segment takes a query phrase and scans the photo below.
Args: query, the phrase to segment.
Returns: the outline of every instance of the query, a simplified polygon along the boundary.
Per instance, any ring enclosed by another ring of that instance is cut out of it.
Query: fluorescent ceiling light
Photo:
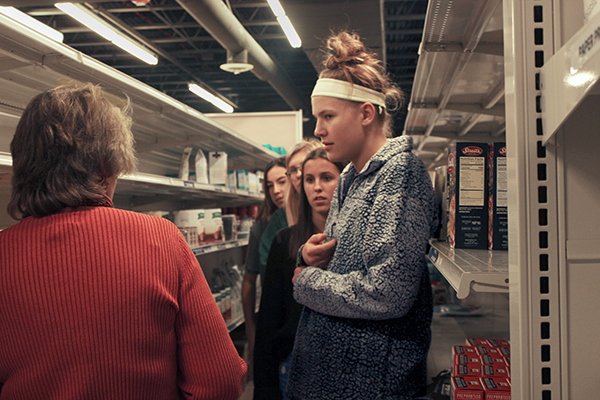
[[[63,42],[64,36],[61,32],[58,31],[30,16],[24,13],[13,7],[6,7],[2,6],[4,7],[0,7],[0,13],[11,18],[16,21],[45,36],[58,42]]]
[[[211,103],[223,111],[227,113],[231,113],[234,111],[233,107],[209,92],[198,85],[194,83],[189,83],[188,86],[189,90],[198,96]]]
[[[288,17],[285,15],[280,17],[276,17],[283,30],[290,44],[293,48],[297,48],[301,47],[302,43],[300,38],[295,30]]]
[[[79,4],[65,3],[56,3],[55,6],[78,21],[114,44],[145,62],[151,65],[156,65],[159,59],[153,54],[144,49],[142,46],[119,32],[109,24],[100,18],[84,6]]]
[[[279,1],[280,0],[267,0],[268,3],[276,17],[284,16],[285,12]]]
[[[290,43],[293,48],[297,48],[301,47],[302,43],[300,38],[294,28],[291,22],[287,16],[283,8],[278,0],[267,0],[267,1],[278,21]]]

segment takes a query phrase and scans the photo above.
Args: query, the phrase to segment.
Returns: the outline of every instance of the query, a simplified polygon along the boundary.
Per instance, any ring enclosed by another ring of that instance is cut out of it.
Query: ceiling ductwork
[[[251,70],[259,79],[267,81],[293,110],[306,109],[308,105],[303,104],[296,88],[288,76],[280,69],[263,49],[246,30],[226,5],[220,0],[176,0],[220,45],[227,50],[228,54],[239,54],[247,51],[248,62],[255,67]]]

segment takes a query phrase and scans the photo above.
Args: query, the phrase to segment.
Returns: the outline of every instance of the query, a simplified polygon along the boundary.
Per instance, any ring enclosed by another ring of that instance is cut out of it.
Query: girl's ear
[[[376,119],[377,115],[377,110],[375,106],[371,103],[369,102],[364,102],[360,107],[360,108],[362,115],[362,125],[365,126],[369,125]]]

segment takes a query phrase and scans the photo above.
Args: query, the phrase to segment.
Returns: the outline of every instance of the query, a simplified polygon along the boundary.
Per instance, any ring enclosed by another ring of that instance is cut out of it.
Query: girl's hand
[[[337,242],[334,238],[326,242],[326,235],[322,233],[311,236],[302,249],[302,257],[307,265],[324,269],[328,264],[334,251]]]

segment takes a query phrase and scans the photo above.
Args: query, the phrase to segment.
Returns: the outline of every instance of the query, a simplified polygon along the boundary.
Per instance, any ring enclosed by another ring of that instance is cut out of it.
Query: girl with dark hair
[[[350,160],[351,164],[343,172],[322,234],[313,235],[300,250],[294,278],[294,299],[304,306],[296,335],[286,393],[292,399],[322,400],[379,399],[409,400],[423,393],[427,376],[426,361],[431,338],[432,295],[425,255],[429,239],[434,234],[437,224],[437,210],[431,181],[425,165],[412,152],[412,139],[406,136],[389,139],[391,114],[401,104],[402,92],[390,80],[374,54],[369,52],[356,34],[341,31],[328,39],[324,67],[312,93],[312,110],[316,120],[315,136],[319,136],[331,161]]]
[[[265,194],[265,198],[259,210],[257,218],[252,227],[250,232],[243,280],[241,297],[245,321],[245,329],[247,337],[247,361],[249,368],[249,378],[252,374],[252,358],[254,351],[255,325],[256,294],[257,286],[257,277],[261,271],[260,270],[259,244],[264,231],[268,224],[272,216],[276,211],[284,206],[287,181],[285,157],[280,157],[271,161],[266,165],[264,173],[263,190]]]
[[[345,163],[331,162],[323,148],[309,152],[302,166],[302,173],[300,181],[298,223],[288,228],[280,230],[273,241],[267,263],[256,333],[254,384],[254,400],[281,399],[287,378],[289,367],[289,359],[302,306],[294,301],[292,279],[294,272],[296,256],[301,245],[307,241],[313,234],[323,232],[331,201],[341,172]]]

